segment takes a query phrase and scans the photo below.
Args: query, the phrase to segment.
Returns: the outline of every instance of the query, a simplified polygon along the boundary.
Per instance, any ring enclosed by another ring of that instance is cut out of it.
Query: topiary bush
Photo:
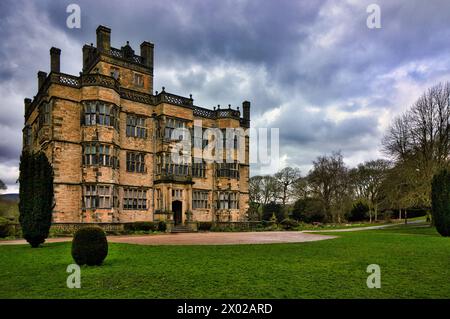
[[[88,226],[78,229],[74,235],[72,243],[72,256],[75,261],[78,265],[101,265],[108,253],[108,244],[105,232],[104,233],[103,229],[97,226]]]
[[[432,210],[433,220],[437,230],[441,235],[446,237],[450,236],[450,173],[446,168],[437,174],[433,177],[431,197],[432,201]]]

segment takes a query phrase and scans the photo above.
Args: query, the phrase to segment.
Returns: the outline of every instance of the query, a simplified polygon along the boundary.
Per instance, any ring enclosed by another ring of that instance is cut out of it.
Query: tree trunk
[[[426,222],[431,223],[432,223],[431,218],[431,216],[429,210],[427,210],[426,213]]]

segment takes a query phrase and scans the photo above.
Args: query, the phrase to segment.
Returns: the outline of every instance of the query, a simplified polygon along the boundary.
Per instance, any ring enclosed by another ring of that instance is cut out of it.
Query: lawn
[[[72,262],[70,254],[70,243],[46,244],[43,248],[32,249],[27,246],[0,246],[0,298],[450,298],[450,292],[450,238],[440,237],[433,228],[416,225],[403,226],[399,225],[383,230],[372,230],[334,234],[340,237],[336,239],[307,243],[291,244],[217,246],[142,246],[126,244],[110,244],[110,253],[102,267],[82,267],[81,274],[82,289],[66,289],[66,266]],[[366,267],[370,264],[380,264],[382,288],[369,290],[366,285]]]

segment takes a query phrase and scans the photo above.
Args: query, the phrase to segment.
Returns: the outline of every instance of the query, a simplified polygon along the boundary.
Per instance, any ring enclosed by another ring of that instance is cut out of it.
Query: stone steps
[[[190,228],[184,225],[177,225],[172,228],[171,233],[186,233],[193,232],[189,229]]]

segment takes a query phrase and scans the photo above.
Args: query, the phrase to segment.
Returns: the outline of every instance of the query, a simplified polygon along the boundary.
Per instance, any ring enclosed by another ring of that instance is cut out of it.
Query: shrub
[[[134,231],[135,229],[134,223],[125,223],[124,226],[124,230],[126,233]]]
[[[124,229],[127,231],[155,231],[158,229],[158,225],[152,222],[139,221],[139,222],[128,223],[124,225]]]
[[[369,210],[369,206],[366,204],[360,201],[358,201],[358,202],[354,204],[350,212],[348,213],[347,218],[348,221],[362,221],[367,219],[368,214]]]
[[[450,173],[446,168],[433,177],[431,197],[432,201],[432,210],[433,220],[435,224],[437,231],[443,236],[450,236]]]
[[[326,217],[324,210],[323,204],[321,200],[313,198],[307,198],[305,199],[300,199],[295,202],[292,212],[293,219],[307,223],[319,222],[323,222]]]
[[[157,226],[156,224],[152,222],[147,222],[144,221],[140,222],[135,222],[135,227],[137,231],[155,231],[157,230]]]
[[[232,232],[236,230],[233,227],[233,226],[225,224],[214,224],[210,229],[211,231],[216,232]]]
[[[249,207],[247,211],[247,216],[249,221],[260,221],[261,219],[260,209],[260,205],[259,203],[251,202],[250,200],[249,205]]]
[[[261,222],[261,226],[264,228],[272,226],[273,223],[271,221],[263,220]]]
[[[72,256],[75,261],[78,265],[101,265],[108,253],[108,244],[105,232],[100,227],[94,226],[89,226],[78,229],[74,236],[72,243]]]
[[[51,224],[53,205],[53,170],[45,154],[41,152],[34,154],[24,151],[21,156],[20,165],[20,173],[19,180],[20,184],[19,195],[19,208],[20,214],[19,219],[21,226],[23,236],[30,244],[34,248],[43,243],[48,236]]]
[[[4,238],[12,235],[12,226],[9,220],[5,218],[1,217],[0,218],[0,238]]]
[[[159,221],[157,225],[157,227],[158,231],[163,232],[165,232],[167,228],[166,222],[164,221]]]
[[[289,218],[285,219],[280,223],[283,229],[288,230],[290,230],[294,228],[299,226],[298,222],[292,219],[287,219]]]
[[[261,224],[264,230],[277,230],[278,228],[278,226],[276,222],[276,218],[274,221],[273,219],[268,221],[264,220],[261,223]]]
[[[201,231],[210,231],[212,227],[212,222],[199,222],[198,225],[198,230]]]
[[[285,217],[284,211],[282,205],[278,204],[274,202],[271,202],[263,207],[263,211],[262,218],[264,220],[270,220],[275,213],[276,218],[278,222],[281,222]]]

